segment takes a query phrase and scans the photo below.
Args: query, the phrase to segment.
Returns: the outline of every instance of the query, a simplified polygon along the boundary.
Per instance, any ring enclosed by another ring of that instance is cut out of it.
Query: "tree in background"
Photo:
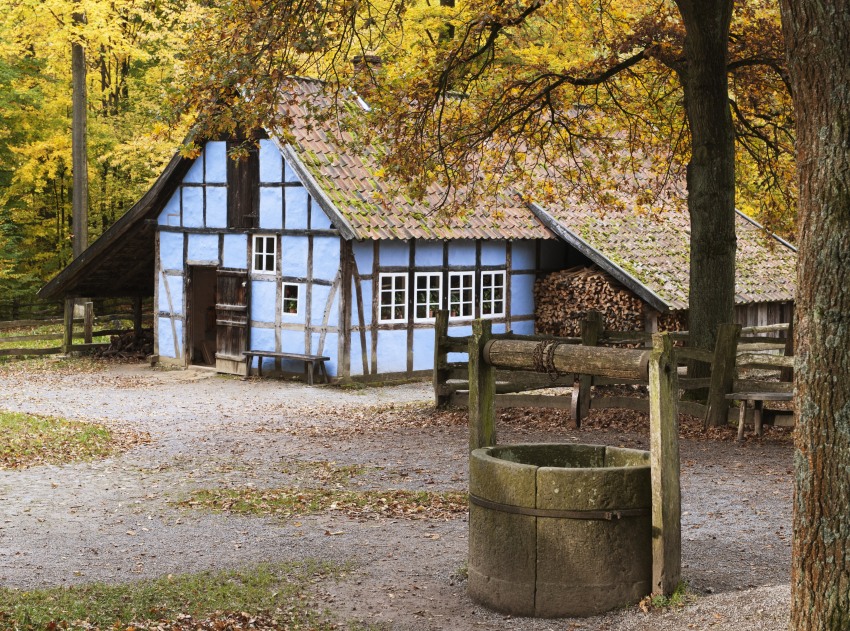
[[[850,628],[850,423],[850,249],[850,66],[845,58],[850,50],[850,3],[846,0],[781,0],[791,86],[797,118],[797,144],[799,191],[799,248],[795,340],[796,347],[795,386],[796,412],[794,521],[792,552],[792,628],[801,631],[836,631]]]
[[[239,126],[287,125],[279,103],[286,98],[285,77],[298,74],[325,79],[331,91],[353,88],[373,107],[366,126],[358,130],[358,140],[367,144],[375,133],[387,140],[385,169],[417,194],[435,180],[451,191],[443,212],[483,212],[488,191],[514,188],[541,202],[590,203],[603,210],[630,206],[658,211],[678,196],[677,186],[686,178],[692,227],[691,331],[698,346],[712,346],[717,325],[732,320],[734,301],[736,135],[742,163],[757,168],[740,178],[747,211],[758,210],[775,227],[794,198],[789,152],[793,139],[778,15],[769,1],[741,3],[734,11],[732,0],[643,3],[581,0],[517,3],[482,0],[404,3],[393,0],[345,1],[227,0],[214,14],[192,54],[193,80],[184,105],[206,111],[199,127],[206,136]]]
[[[4,123],[0,138],[0,288],[5,296],[30,293],[70,261],[71,252],[71,42],[82,41],[86,49],[89,102],[88,132],[90,192],[89,231],[94,239],[145,191],[173,150],[175,139],[166,136],[162,104],[169,98],[176,59],[185,45],[191,25],[199,10],[191,2],[180,0],[166,2],[92,1],[83,6],[66,0],[13,3],[0,19],[0,119]],[[73,13],[81,8],[86,12],[87,24],[73,24]]]

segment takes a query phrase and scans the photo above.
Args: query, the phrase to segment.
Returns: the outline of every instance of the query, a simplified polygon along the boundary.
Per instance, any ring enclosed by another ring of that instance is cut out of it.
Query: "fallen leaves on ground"
[[[283,518],[323,512],[339,512],[351,518],[367,518],[453,519],[466,514],[468,506],[466,493],[452,491],[444,492],[399,490],[377,491],[355,491],[331,489],[309,489],[287,488],[267,489],[242,488],[238,489],[205,489],[194,492],[189,500],[177,502],[179,506]]]
[[[150,435],[126,429],[112,429],[98,423],[70,420],[46,416],[0,411],[0,469],[18,469],[47,464],[61,464],[108,456],[136,445],[150,441]]]

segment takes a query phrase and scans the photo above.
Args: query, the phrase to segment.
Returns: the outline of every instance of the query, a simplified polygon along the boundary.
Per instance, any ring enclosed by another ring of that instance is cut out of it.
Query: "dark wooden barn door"
[[[246,370],[245,360],[243,354],[248,348],[248,289],[249,283],[247,271],[240,270],[218,269],[217,274],[216,315],[217,332],[216,339],[216,367],[219,372],[244,375]]]

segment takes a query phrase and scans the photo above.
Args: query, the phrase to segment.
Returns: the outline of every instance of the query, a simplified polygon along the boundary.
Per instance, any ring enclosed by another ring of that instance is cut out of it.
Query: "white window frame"
[[[414,295],[413,313],[415,322],[433,322],[436,318],[436,312],[441,308],[442,300],[442,272],[416,272],[414,278],[413,297]],[[427,314],[430,310],[434,315],[419,316],[420,307],[424,307]],[[425,279],[426,283],[426,287],[420,290],[420,279]],[[425,301],[420,303],[420,292],[424,292]],[[432,292],[436,292],[436,302],[431,301]]]
[[[407,322],[408,318],[408,273],[380,273],[378,279],[378,319],[379,323],[394,323]],[[384,279],[391,279],[391,285],[390,289],[384,289]],[[383,312],[385,308],[389,308],[391,317],[387,318],[383,317]],[[397,309],[401,309],[402,317],[396,317]],[[397,300],[399,291],[402,295],[402,300]],[[385,298],[389,298],[389,302],[385,302]],[[400,280],[401,287],[398,286]]]
[[[480,299],[481,315],[482,318],[497,318],[505,316],[506,302],[506,272],[503,270],[491,271],[481,271]],[[489,275],[492,281],[489,285],[485,285],[485,277]],[[494,295],[498,289],[501,291],[501,295],[498,299]],[[490,313],[486,313],[485,305],[490,305]],[[494,282],[498,277],[502,280],[498,285]],[[499,304],[501,305],[500,311],[495,311],[495,307]],[[488,291],[492,292],[489,298],[486,297]]]
[[[447,289],[447,304],[450,320],[469,320],[475,318],[475,272],[471,271],[465,271],[461,272],[449,272],[449,281]],[[453,292],[456,291],[453,287],[453,279],[461,279],[459,288],[456,290],[462,292],[458,300],[453,300]],[[469,298],[464,300],[463,291],[469,290]],[[458,315],[451,315],[455,307],[458,307]],[[468,314],[464,313],[464,307],[468,307]]]
[[[263,274],[275,274],[277,271],[276,263],[277,255],[277,242],[278,240],[276,235],[258,234],[253,235],[252,250],[252,272]],[[263,267],[258,269],[258,256],[262,257]],[[271,269],[264,268],[267,263],[271,255]],[[265,248],[271,242],[273,250],[269,253]],[[263,243],[262,248],[258,247],[258,243]]]
[[[303,284],[290,282],[281,282],[281,315],[285,318],[294,318],[302,315],[302,306]],[[296,291],[295,301],[296,305],[296,312],[287,312],[285,308],[287,301],[291,301],[294,299],[286,297],[286,287],[294,287]]]

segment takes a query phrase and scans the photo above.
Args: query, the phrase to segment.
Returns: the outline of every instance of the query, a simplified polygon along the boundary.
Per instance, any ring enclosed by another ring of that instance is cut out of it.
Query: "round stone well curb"
[[[651,591],[652,558],[651,549],[651,492],[649,452],[596,445],[560,444],[521,444],[489,447],[475,450],[470,454],[469,593],[473,601],[506,614],[539,617],[589,616],[637,602]]]

